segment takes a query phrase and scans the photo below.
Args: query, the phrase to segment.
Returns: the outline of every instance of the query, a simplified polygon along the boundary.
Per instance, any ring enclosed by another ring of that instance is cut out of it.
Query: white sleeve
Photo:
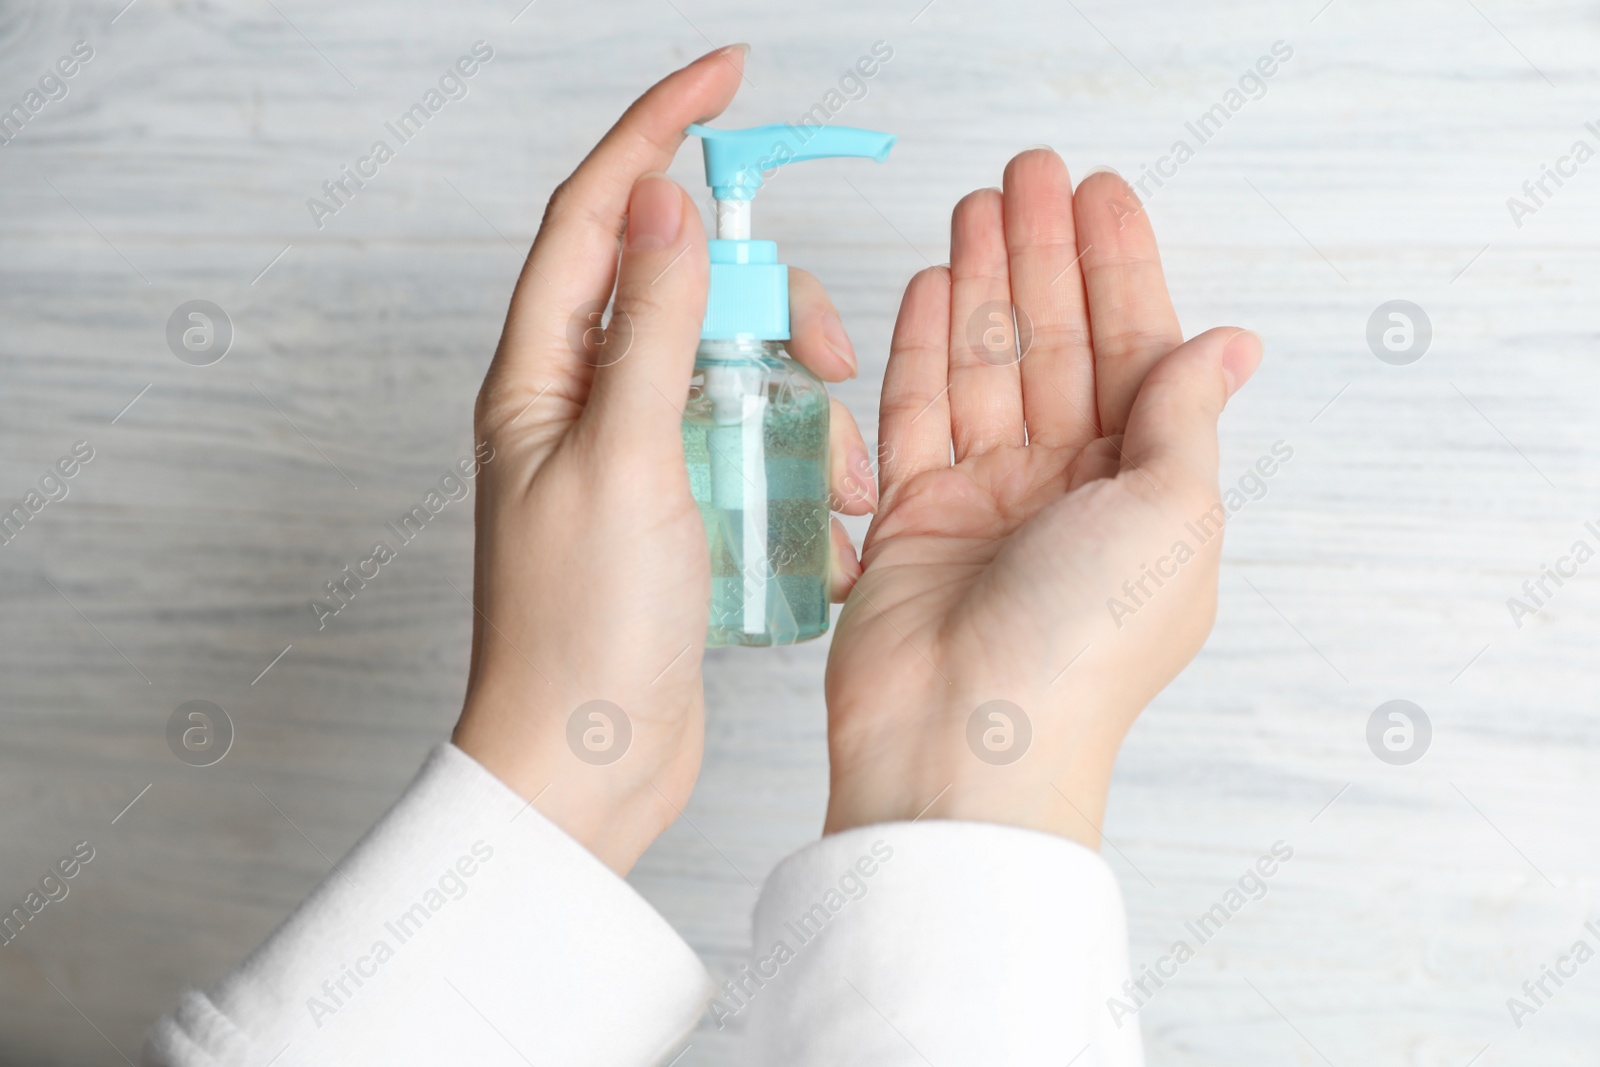
[[[528,1063],[655,1064],[675,1055],[702,1013],[711,981],[693,951],[632,888],[459,749],[445,744],[436,748],[398,802],[248,960],[206,993],[186,993],[176,1011],[158,1022],[145,1048],[144,1063],[161,1067],[472,1064],[476,1067],[524,1067]]]
[[[720,1025],[733,1015],[746,1015],[755,1064],[813,1067],[1002,1063],[1016,1067],[1138,1067],[1143,1062],[1137,1022],[1110,1005],[1128,979],[1128,941],[1120,892],[1109,866],[1092,850],[1054,835],[984,823],[932,821],[873,825],[826,838],[788,858],[770,875],[758,903],[754,923],[754,961],[719,990],[710,1011]]]

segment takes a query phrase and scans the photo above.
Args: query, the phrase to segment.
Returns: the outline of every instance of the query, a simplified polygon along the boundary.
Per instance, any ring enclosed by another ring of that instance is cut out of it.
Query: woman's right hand
[[[911,281],[900,310],[881,403],[882,501],[862,550],[862,575],[843,610],[831,650],[827,680],[832,787],[825,831],[922,816],[998,822],[1053,832],[1096,847],[1115,754],[1137,714],[1198,652],[1213,622],[1224,510],[1218,499],[1217,420],[1228,398],[1252,374],[1263,352],[1259,337],[1235,328],[1216,328],[1184,342],[1166,289],[1149,220],[1130,188],[1114,174],[1092,174],[1074,193],[1062,159],[1048,149],[1021,153],[1006,168],[1004,191],[982,190],[963,199],[952,215],[952,267],[926,269]],[[1011,341],[1012,306],[1031,324],[1032,346],[1018,362]],[[993,329],[1007,345],[983,343]]]

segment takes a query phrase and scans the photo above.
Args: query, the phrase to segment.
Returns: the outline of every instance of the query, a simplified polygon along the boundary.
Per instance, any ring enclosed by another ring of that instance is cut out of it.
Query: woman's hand
[[[1221,327],[1184,342],[1164,283],[1153,232],[1133,192],[1114,174],[1093,174],[1073,193],[1063,161],[1050,150],[1034,150],[1012,159],[1001,190],[980,190],[963,199],[952,215],[952,267],[924,270],[908,286],[896,327],[881,406],[882,502],[862,550],[863,572],[841,615],[830,656],[827,681],[832,782],[826,832],[922,815],[999,822],[1054,832],[1096,847],[1114,755],[1137,714],[1198,652],[1213,623],[1223,514],[1217,490],[1217,420],[1227,399],[1253,372],[1263,351],[1256,335]],[[1024,358],[1016,359],[1011,304],[1022,332]]]
[[[663,80],[637,101],[553,196],[513,296],[502,338],[478,399],[475,432],[491,457],[479,473],[472,669],[454,742],[615,870],[623,874],[686,804],[700,765],[703,739],[702,656],[709,606],[709,556],[704,528],[690,491],[680,432],[706,298],[708,269],[705,234],[694,202],[664,174],[689,125],[722,112],[740,84],[745,48],[736,45],[708,55]],[[855,373],[855,357],[834,309],[815,278],[797,270],[791,273],[792,355],[823,379],[838,381]],[[833,489],[841,510],[862,515],[877,501],[862,439],[847,411],[835,402],[832,421]],[[841,598],[857,571],[854,552],[835,521],[836,594]],[[615,285],[612,319],[602,334],[597,324]]]

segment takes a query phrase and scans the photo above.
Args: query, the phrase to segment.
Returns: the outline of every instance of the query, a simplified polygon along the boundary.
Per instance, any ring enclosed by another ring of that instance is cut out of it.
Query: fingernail
[[[728,59],[735,55],[742,57],[749,52],[751,46],[747,43],[735,43],[715,49],[703,55],[693,62],[697,63],[712,59]]]
[[[1116,178],[1126,198],[1138,207],[1142,207],[1142,201],[1130,183],[1115,168],[1108,166],[1098,166],[1091,169],[1079,183],[1080,187],[1090,178],[1097,174],[1105,173]],[[1120,230],[1123,213],[1119,211],[1118,220]],[[1117,204],[1113,203],[1114,210],[1118,208]]]
[[[848,365],[851,377],[855,377],[858,372],[858,360],[848,336],[838,315],[831,311],[826,311],[822,318],[822,330],[824,338],[829,347]]]
[[[1222,351],[1222,368],[1229,398],[1250,378],[1260,362],[1264,351],[1263,339],[1255,331],[1243,330],[1231,337]]]
[[[1038,143],[1027,147],[1024,151],[1047,150],[1055,153],[1055,149],[1051,145],[1044,143]]]
[[[628,250],[647,250],[668,246],[676,240],[682,224],[682,192],[676,184],[662,173],[645,174],[634,186],[629,205],[626,246]]]

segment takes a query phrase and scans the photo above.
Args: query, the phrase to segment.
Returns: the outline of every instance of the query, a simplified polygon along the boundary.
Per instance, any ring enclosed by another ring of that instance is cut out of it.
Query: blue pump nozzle
[[[858,157],[883,162],[897,139],[893,135],[848,127],[776,124],[737,130],[720,130],[693,123],[685,131],[702,139],[707,182],[717,203],[717,239],[709,240],[710,284],[702,331],[702,339],[748,338],[778,341],[789,337],[788,288],[787,267],[778,262],[775,242],[751,239],[750,202],[765,182],[764,173],[789,163],[832,157]]]
[[[692,123],[685,132],[702,138],[707,182],[717,200],[751,200],[764,183],[763,173],[788,163],[833,157],[858,157],[883,162],[896,141],[894,135],[848,127],[773,124],[738,130],[723,130]]]

